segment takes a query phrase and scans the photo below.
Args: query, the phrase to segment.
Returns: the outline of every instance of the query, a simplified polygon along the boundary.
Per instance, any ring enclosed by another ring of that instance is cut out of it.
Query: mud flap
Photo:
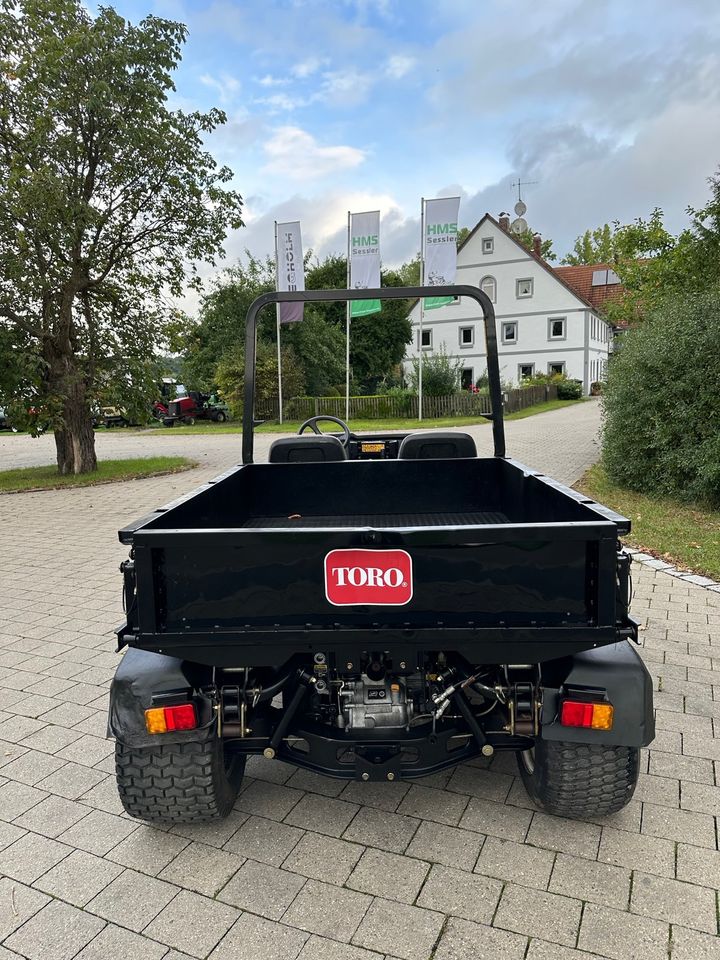
[[[627,640],[621,642],[582,652],[572,657],[543,664],[543,704],[541,716],[541,735],[543,739],[582,743],[596,743],[632,747],[647,746],[655,737],[652,679],[643,661]],[[559,705],[562,698],[574,693],[596,696],[606,700],[614,706],[613,729],[606,731],[561,726],[559,722]]]
[[[152,652],[132,648],[123,656],[111,685],[107,735],[130,747],[155,745],[161,743],[204,742],[216,733],[216,718],[209,690],[213,683],[213,668]],[[144,710],[163,703],[188,701],[191,697],[196,706],[200,725],[194,730],[151,735],[146,732]]]

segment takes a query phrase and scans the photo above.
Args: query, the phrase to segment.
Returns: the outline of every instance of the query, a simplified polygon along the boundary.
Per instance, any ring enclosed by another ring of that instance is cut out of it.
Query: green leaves
[[[227,167],[218,168],[202,140],[226,119],[221,110],[188,113],[170,110],[167,102],[187,31],[183,24],[152,16],[132,25],[109,7],[101,7],[94,19],[77,0],[0,0],[0,329],[12,334],[17,349],[46,361],[37,377],[27,385],[28,397],[70,397],[89,406],[122,362],[124,383],[145,380],[141,367],[163,343],[168,293],[177,296],[199,281],[198,264],[217,261],[228,228],[241,226],[242,197],[226,187],[233,175]]]
[[[651,306],[644,322],[624,334],[610,363],[607,387],[604,394],[605,417],[603,457],[609,477],[631,489],[672,495],[682,499],[696,499],[720,504],[720,449],[717,426],[720,418],[720,286],[707,291],[667,297],[660,304]]]

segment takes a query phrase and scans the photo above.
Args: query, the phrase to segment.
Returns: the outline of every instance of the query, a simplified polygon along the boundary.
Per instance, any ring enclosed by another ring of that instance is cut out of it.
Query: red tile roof
[[[595,308],[601,310],[606,302],[620,300],[625,292],[624,285],[617,283],[592,286],[592,279],[594,271],[607,270],[613,270],[613,264],[597,263],[588,265],[570,266],[562,266],[554,268],[555,274]]]

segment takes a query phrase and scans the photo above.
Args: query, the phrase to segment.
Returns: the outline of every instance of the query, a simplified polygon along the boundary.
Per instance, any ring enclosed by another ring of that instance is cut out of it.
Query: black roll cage
[[[492,422],[495,457],[505,457],[505,442],[503,416],[503,405],[495,324],[495,312],[490,298],[479,288],[469,285],[444,285],[428,287],[386,287],[374,289],[339,289],[284,292],[268,292],[255,299],[248,310],[246,321],[243,425],[242,438],[242,460],[244,464],[253,463],[255,376],[257,320],[260,310],[267,305],[294,302],[310,303],[367,300],[419,299],[425,297],[468,297],[476,301],[482,309],[487,353],[487,365],[491,411],[487,416]]]

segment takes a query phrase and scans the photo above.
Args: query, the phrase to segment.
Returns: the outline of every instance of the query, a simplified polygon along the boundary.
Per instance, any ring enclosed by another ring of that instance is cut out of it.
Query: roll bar
[[[493,423],[494,456],[505,457],[505,443],[502,404],[502,392],[500,378],[494,308],[490,298],[479,288],[469,285],[446,285],[427,287],[384,287],[377,289],[342,289],[281,292],[268,292],[255,299],[248,310],[246,321],[244,397],[242,445],[242,460],[245,465],[253,462],[255,378],[257,318],[261,309],[267,305],[291,302],[307,303],[370,300],[419,299],[423,297],[468,297],[476,301],[482,310],[485,332],[491,413],[486,415]]]

